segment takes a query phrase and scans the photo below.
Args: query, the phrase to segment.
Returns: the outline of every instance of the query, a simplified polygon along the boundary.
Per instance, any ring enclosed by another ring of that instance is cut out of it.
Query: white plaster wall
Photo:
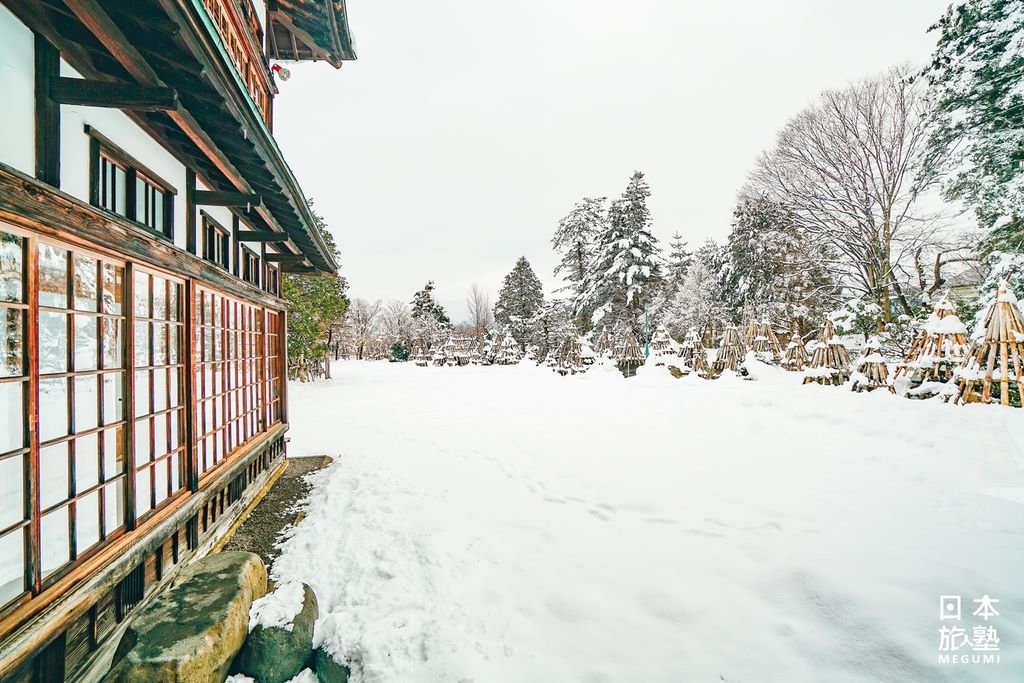
[[[184,249],[186,245],[185,224],[185,166],[118,109],[61,105],[61,190],[84,201],[89,201],[89,137],[83,128],[87,123],[140,162],[177,190],[174,200],[174,243]],[[61,65],[61,75],[68,77],[82,77],[62,60]]]
[[[0,133],[0,161],[30,175],[35,174],[34,131],[34,34],[24,25],[4,6],[0,5],[0,95],[3,99],[0,111],[2,126]]]

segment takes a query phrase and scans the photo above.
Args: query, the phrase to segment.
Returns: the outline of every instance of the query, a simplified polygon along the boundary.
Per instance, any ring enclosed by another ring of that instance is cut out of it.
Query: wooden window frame
[[[205,211],[200,211],[201,219],[202,249],[202,255],[204,259],[230,272],[231,238],[231,232],[218,221]],[[210,234],[211,229],[220,244],[211,245]],[[215,253],[219,250],[220,254]]]
[[[174,236],[174,198],[177,193],[177,189],[90,125],[86,124],[83,129],[90,139],[89,202],[95,207],[124,217],[142,226],[151,233],[159,235],[173,242]],[[113,163],[124,168],[126,176],[125,189],[125,213],[121,214],[116,211],[104,208],[102,204],[101,171],[101,161],[104,157]],[[137,199],[138,181],[163,194],[162,221],[162,229],[158,229],[145,221],[145,215],[141,220]]]
[[[261,286],[262,259],[255,251],[244,245],[240,245],[240,265],[239,274],[242,279],[258,287]]]

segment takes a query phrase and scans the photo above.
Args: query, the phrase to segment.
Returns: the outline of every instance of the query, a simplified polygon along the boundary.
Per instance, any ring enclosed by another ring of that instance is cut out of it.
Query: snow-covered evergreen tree
[[[945,187],[948,197],[964,200],[974,208],[982,225],[993,227],[1005,222],[1021,223],[1024,217],[1024,90],[1021,86],[1024,69],[1024,4],[1018,0],[967,0],[952,5],[933,28],[940,33],[931,65],[926,73],[934,106],[930,122],[929,167],[952,171]]]
[[[560,220],[552,240],[553,248],[560,254],[561,259],[554,271],[555,277],[561,277],[568,283],[562,290],[569,294],[573,315],[589,317],[590,311],[585,310],[585,295],[592,281],[594,252],[598,238],[604,233],[606,219],[605,206],[606,198],[593,198],[587,197],[576,203],[570,213]]]
[[[432,348],[448,337],[452,327],[451,322],[444,308],[434,298],[435,283],[431,280],[427,282],[423,288],[414,294],[414,298],[411,303],[414,332],[417,340],[427,348]]]
[[[806,328],[805,317],[816,323],[824,315],[824,307],[830,304],[835,288],[827,267],[827,254],[819,248],[797,227],[797,223],[783,205],[762,193],[747,191],[742,193],[734,210],[732,227],[728,240],[728,260],[724,276],[723,301],[732,317],[745,306],[755,318],[767,316],[788,326],[795,322]]]
[[[542,286],[527,259],[523,256],[518,259],[513,269],[505,278],[494,309],[494,320],[500,325],[509,328],[516,339],[524,347],[534,344],[533,331],[536,316],[542,311],[544,303]]]
[[[693,260],[679,288],[662,317],[662,321],[676,337],[680,337],[691,327],[697,329],[707,345],[713,343],[714,327],[721,318],[723,311],[720,274],[724,263],[724,255],[721,247],[710,239],[694,253]]]
[[[592,321],[595,325],[603,321],[623,321],[634,330],[639,329],[643,310],[652,300],[661,276],[661,261],[658,242],[651,232],[651,216],[646,202],[651,193],[642,172],[636,171],[620,198],[613,201],[608,211],[607,224],[596,249],[592,282],[584,297],[585,306],[593,310]]]
[[[693,258],[693,254],[687,250],[687,243],[677,231],[672,237],[670,244],[669,256],[665,269],[665,289],[673,295],[681,285]]]

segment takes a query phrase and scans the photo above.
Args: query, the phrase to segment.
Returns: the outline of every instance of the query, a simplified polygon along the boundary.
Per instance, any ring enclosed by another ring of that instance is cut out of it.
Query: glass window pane
[[[68,429],[67,380],[62,379],[40,380],[39,387],[40,439],[44,441],[67,435]]]
[[[125,498],[125,480],[122,478],[104,487],[104,514],[105,518],[104,523],[104,528],[105,534],[109,535],[124,524]]]
[[[116,373],[107,373],[103,375],[103,418],[104,424],[109,424],[123,420],[123,373],[118,372]]]
[[[25,518],[25,492],[24,488],[25,462],[25,455],[17,455],[0,460],[0,528],[4,528]]]
[[[122,350],[124,341],[123,336],[124,320],[105,318],[101,320],[102,335],[101,340],[103,363],[103,368],[119,368],[123,366]]]
[[[79,556],[100,541],[99,514],[99,491],[94,491],[78,499],[76,506],[76,530],[77,540],[76,551]]]
[[[150,295],[149,282],[150,278],[148,274],[141,272],[136,272],[134,278],[134,305],[135,315],[142,317],[150,317]]]
[[[0,606],[24,592],[25,578],[24,533],[21,529],[17,529],[4,536],[0,537]]]
[[[150,444],[150,431],[149,418],[135,421],[134,447],[135,453],[134,463],[137,468],[150,460],[151,447]]]
[[[86,371],[98,369],[98,340],[97,336],[98,322],[96,316],[74,315],[75,335],[75,345],[74,349],[75,365],[75,371]]]
[[[179,437],[179,425],[181,410],[170,413],[169,439],[170,449],[173,450],[177,449],[181,444]]]
[[[75,487],[77,493],[90,489],[100,482],[99,473],[98,434],[94,433],[76,439],[74,444],[75,454]]]
[[[80,254],[74,254],[73,258],[74,268],[73,292],[74,298],[74,306],[77,310],[90,311],[97,311],[97,273],[98,263],[96,259]]]
[[[165,460],[156,464],[153,469],[154,485],[156,504],[159,504],[168,497],[168,462]]]
[[[93,429],[98,426],[98,377],[94,375],[74,377],[75,396],[74,396],[75,432],[81,432]]]
[[[0,383],[0,453],[5,453],[20,448],[24,446],[23,403],[23,382]]]
[[[23,283],[24,252],[23,246],[24,242],[23,238],[4,232],[0,232],[0,301],[11,302],[22,302],[24,294]]]
[[[123,267],[108,263],[104,263],[103,268],[103,292],[102,296],[103,304],[103,312],[110,314],[121,314],[122,310],[124,270]]]
[[[123,425],[104,431],[103,436],[103,463],[105,480],[109,480],[124,472],[124,440],[123,442],[124,429]]]
[[[158,458],[168,452],[167,439],[167,418],[165,414],[155,417],[152,425],[153,433],[153,457]]]
[[[158,412],[167,408],[167,374],[168,370],[165,369],[153,370],[153,403],[152,408],[153,412]]]
[[[20,310],[0,307],[0,377],[18,376],[24,374],[23,358],[24,340],[24,312]]]
[[[39,282],[39,303],[44,306],[67,308],[67,251],[48,244],[40,244],[38,256]]]
[[[140,517],[152,508],[151,498],[150,475],[150,470],[148,466],[135,473],[136,480],[135,497],[136,516]]]
[[[154,350],[153,365],[165,365],[168,363],[167,334],[167,324],[152,324],[153,332],[153,344]]]
[[[168,407],[176,407],[181,405],[179,376],[183,373],[179,367],[178,369],[171,369],[169,377],[169,402]]]
[[[70,559],[69,544],[69,511],[66,505],[42,517],[40,524],[40,537],[42,574],[44,578],[67,563]]]
[[[114,166],[114,194],[113,211],[121,215],[125,215],[127,211],[126,207],[127,197],[127,178],[125,170],[118,166]]]
[[[134,394],[135,398],[134,415],[139,416],[150,414],[150,388],[149,379],[150,371],[146,370],[139,370],[134,372]]]
[[[171,468],[170,475],[170,488],[172,494],[182,488],[183,488],[184,477],[182,471],[182,463],[183,461],[180,455],[176,453],[170,457]]]
[[[153,296],[153,313],[151,317],[156,319],[163,320],[167,318],[166,280],[154,276],[152,280]]]
[[[158,232],[163,232],[165,228],[164,223],[164,211],[163,207],[164,193],[160,190],[155,190],[153,193],[153,210],[154,212],[152,225]]]
[[[68,445],[66,441],[40,449],[40,506],[45,509],[68,499],[70,478],[68,468]]]
[[[67,372],[67,328],[69,316],[63,313],[40,311],[39,316],[39,330],[40,372],[44,374]]]
[[[179,307],[181,284],[171,282],[170,286],[168,304],[168,319],[174,321],[178,321],[180,317]]]
[[[134,354],[136,366],[146,366],[151,365],[150,340],[149,330],[151,326],[145,322],[135,322],[134,341],[135,347]]]

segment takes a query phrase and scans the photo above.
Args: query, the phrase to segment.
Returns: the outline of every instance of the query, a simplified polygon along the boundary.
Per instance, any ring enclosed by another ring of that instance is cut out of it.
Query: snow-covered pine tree
[[[602,322],[623,322],[629,325],[634,333],[640,329],[644,308],[651,303],[661,276],[660,246],[651,232],[651,215],[646,203],[651,193],[642,172],[637,171],[633,175],[623,194],[609,206],[606,228],[601,236],[595,253],[592,282],[584,297],[585,306],[593,310],[592,323],[596,325]]]
[[[784,206],[762,193],[747,189],[741,193],[733,213],[733,221],[727,244],[727,262],[724,269],[723,303],[731,314],[743,307],[753,319],[765,316],[788,326],[795,322],[805,325],[804,318],[816,321],[822,317],[836,289],[828,270],[828,257],[825,251],[819,248],[798,228],[793,216]],[[740,321],[746,325],[750,319]]]
[[[509,329],[522,348],[535,344],[534,333],[535,317],[543,310],[544,298],[542,286],[526,257],[522,256],[516,262],[511,272],[506,275],[494,309],[494,318],[496,323]]]
[[[436,300],[434,296],[435,285],[433,280],[427,282],[423,288],[415,293],[413,301],[411,302],[414,333],[416,338],[427,349],[431,349],[440,344],[450,336],[452,324],[444,308]]]
[[[713,240],[709,240],[696,251],[684,278],[670,305],[662,316],[662,320],[673,334],[678,337],[691,327],[696,328],[708,344],[712,343],[716,321],[720,319],[723,312],[720,275],[723,259],[722,249]]]
[[[1020,88],[1024,69],[1024,4],[1018,0],[967,0],[951,5],[933,28],[940,33],[930,67],[925,71],[934,105],[930,123],[928,167],[951,171],[945,188],[948,198],[963,200],[974,208],[981,224],[990,227],[1024,221],[1024,166],[1021,162],[1024,148],[1024,91]]]
[[[567,339],[575,339],[578,335],[578,331],[573,321],[571,307],[568,302],[559,299],[555,299],[544,304],[534,319],[532,329],[532,338],[536,347],[536,360],[541,360],[558,351]]]
[[[693,254],[687,250],[687,242],[683,240],[683,236],[676,231],[671,239],[665,278],[666,289],[674,294],[681,285],[693,258]]]
[[[606,212],[605,206],[606,198],[594,198],[586,197],[576,203],[570,213],[560,220],[552,240],[553,248],[561,255],[561,260],[554,270],[554,276],[563,278],[568,284],[560,290],[568,293],[573,316],[579,318],[586,324],[592,311],[586,310],[585,294],[589,289],[593,275],[593,259],[597,241],[605,230]]]

